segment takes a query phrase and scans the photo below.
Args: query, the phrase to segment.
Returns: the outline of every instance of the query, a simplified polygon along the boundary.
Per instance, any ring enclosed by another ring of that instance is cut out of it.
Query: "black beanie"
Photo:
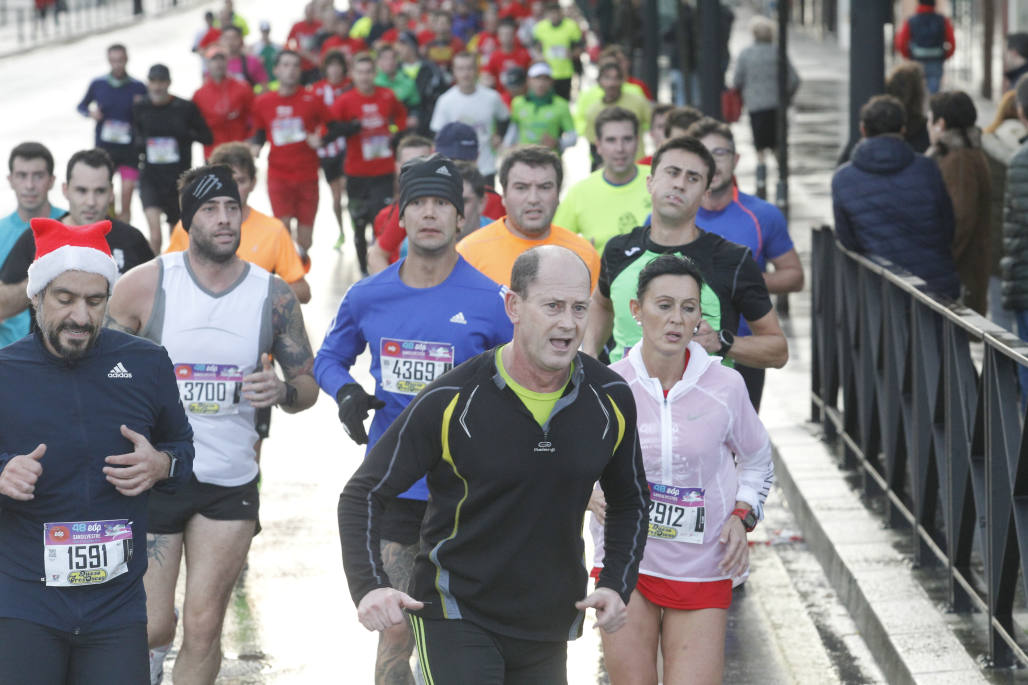
[[[425,197],[440,197],[452,203],[460,216],[464,216],[463,189],[463,180],[457,167],[452,161],[437,154],[424,157],[418,157],[407,162],[402,166],[399,183],[400,193],[399,212],[401,217],[407,204],[414,199]]]
[[[207,201],[215,197],[229,197],[239,202],[240,196],[231,168],[226,165],[218,165],[209,166],[186,186],[182,190],[180,194],[181,218],[183,227],[188,233],[193,218],[197,210]]]

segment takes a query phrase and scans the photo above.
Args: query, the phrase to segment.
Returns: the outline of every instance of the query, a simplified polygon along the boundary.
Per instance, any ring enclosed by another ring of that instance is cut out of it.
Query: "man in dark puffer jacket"
[[[959,283],[951,252],[951,245],[955,229],[953,209],[939,169],[935,162],[915,152],[903,138],[905,111],[901,102],[893,96],[880,95],[872,98],[861,110],[861,130],[863,138],[854,148],[851,161],[837,170],[832,180],[832,193],[837,237],[842,244],[853,251],[881,256],[924,280],[929,291],[956,299],[959,295]]]

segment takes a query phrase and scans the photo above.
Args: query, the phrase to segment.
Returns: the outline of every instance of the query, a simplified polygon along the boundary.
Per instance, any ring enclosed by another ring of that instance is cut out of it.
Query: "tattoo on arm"
[[[273,355],[280,365],[287,381],[302,375],[311,375],[313,367],[313,354],[305,327],[299,302],[289,285],[279,278],[273,278],[270,294],[272,301]]]
[[[117,321],[108,311],[105,316],[104,327],[107,328],[127,333],[133,335],[137,335],[138,331],[131,328]]]
[[[157,564],[163,566],[168,543],[167,536],[155,534],[147,534],[147,556],[148,560]]]

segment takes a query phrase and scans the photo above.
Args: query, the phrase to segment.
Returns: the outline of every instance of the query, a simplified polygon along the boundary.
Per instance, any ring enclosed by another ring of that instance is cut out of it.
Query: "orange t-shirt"
[[[241,239],[236,255],[245,261],[255,264],[280,277],[288,284],[301,280],[306,274],[288,230],[279,220],[250,208],[248,218],[241,224]],[[189,236],[179,220],[173,230],[165,253],[184,251],[189,247]]]
[[[457,250],[470,264],[493,280],[509,287],[512,267],[517,257],[526,250],[541,245],[558,245],[571,250],[580,256],[589,268],[591,279],[591,289],[595,291],[600,269],[600,256],[590,242],[582,237],[556,225],[551,225],[548,236],[540,240],[529,240],[515,235],[506,228],[504,217],[471,233],[457,244]]]

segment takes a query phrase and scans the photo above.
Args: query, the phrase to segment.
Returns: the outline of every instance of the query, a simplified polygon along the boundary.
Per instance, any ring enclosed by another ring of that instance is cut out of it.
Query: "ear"
[[[521,298],[513,291],[508,288],[505,293],[504,298],[504,304],[507,315],[513,324],[517,324],[520,319],[520,308],[522,304]]]
[[[867,138],[868,136],[866,131],[866,127],[862,121],[859,125],[859,129],[862,137]]]
[[[633,318],[639,321],[639,317],[641,312],[641,306],[640,302],[636,299],[631,299],[629,303],[630,308],[630,312]]]

